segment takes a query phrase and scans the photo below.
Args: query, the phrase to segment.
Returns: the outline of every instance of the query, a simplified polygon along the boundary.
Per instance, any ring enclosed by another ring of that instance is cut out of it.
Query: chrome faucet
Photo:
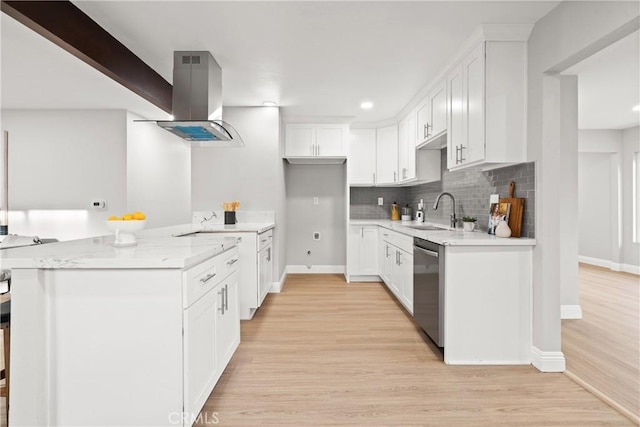
[[[451,220],[451,228],[455,228],[456,226],[455,204],[455,199],[453,195],[451,193],[447,192],[443,192],[438,195],[434,204],[433,207],[434,210],[437,210],[439,202],[442,196],[446,195],[450,197],[452,200],[452,211],[450,216]]]

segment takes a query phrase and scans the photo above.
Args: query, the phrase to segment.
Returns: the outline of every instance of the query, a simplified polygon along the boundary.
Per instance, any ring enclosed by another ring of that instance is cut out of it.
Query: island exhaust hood
[[[228,123],[222,120],[222,69],[209,51],[174,51],[174,57],[172,110],[174,119],[169,121],[156,121],[157,125],[187,141],[191,145],[207,147],[235,147],[244,146],[242,139],[235,129]]]

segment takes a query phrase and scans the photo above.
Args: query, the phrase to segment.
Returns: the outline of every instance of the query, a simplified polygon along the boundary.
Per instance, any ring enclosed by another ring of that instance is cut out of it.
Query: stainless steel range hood
[[[174,119],[170,121],[157,121],[158,125],[194,145],[208,147],[217,147],[244,146],[244,142],[234,128],[222,119],[222,69],[209,51],[175,51],[174,56],[172,109]]]

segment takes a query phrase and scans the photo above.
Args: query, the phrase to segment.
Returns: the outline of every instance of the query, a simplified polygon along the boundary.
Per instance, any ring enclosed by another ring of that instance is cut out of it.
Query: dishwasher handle
[[[422,252],[430,256],[438,258],[439,256],[438,252],[433,251],[429,250],[416,246],[414,246],[414,249]]]

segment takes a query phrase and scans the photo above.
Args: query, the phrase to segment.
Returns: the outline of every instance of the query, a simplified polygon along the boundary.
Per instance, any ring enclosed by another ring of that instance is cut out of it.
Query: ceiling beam
[[[78,8],[69,1],[17,1],[1,0],[1,10],[26,26],[98,70],[168,113],[172,113],[172,85],[120,42]]]

